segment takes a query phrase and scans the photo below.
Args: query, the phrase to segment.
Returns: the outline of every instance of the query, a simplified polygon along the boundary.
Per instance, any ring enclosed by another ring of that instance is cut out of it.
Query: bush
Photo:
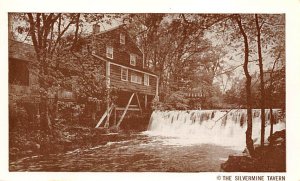
[[[157,101],[157,99],[154,99],[153,102],[153,109],[158,110],[185,110],[189,109],[189,101],[185,96],[184,92],[181,91],[177,91],[172,93],[171,94],[166,96],[164,101],[162,102]]]
[[[9,106],[9,126],[10,130],[16,129],[31,129],[29,130],[36,129],[39,125],[39,121],[38,123],[36,118],[37,110],[37,106],[35,103],[29,102],[25,102],[21,100],[17,100],[19,101],[10,101]]]

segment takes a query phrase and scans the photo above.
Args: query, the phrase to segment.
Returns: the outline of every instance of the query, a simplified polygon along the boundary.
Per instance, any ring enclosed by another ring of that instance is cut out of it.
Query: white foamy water
[[[170,144],[186,145],[193,144],[214,144],[222,146],[228,146],[232,148],[241,150],[245,148],[245,133],[247,126],[246,119],[247,121],[247,114],[245,109],[236,109],[234,110],[201,110],[179,111],[154,111],[151,116],[148,131],[145,133],[152,136],[164,137],[165,143]],[[252,137],[255,143],[260,144],[260,139],[261,129],[260,110],[255,109],[252,114],[253,122],[253,128]],[[280,110],[273,110],[275,122],[274,127],[274,132],[285,129],[285,122],[278,122],[278,114]],[[266,121],[265,136],[266,142],[270,132],[270,115],[269,110],[266,110]]]
[[[116,141],[94,146],[89,148],[81,148],[64,153],[43,155],[28,157],[9,163],[10,171],[98,171],[102,172],[106,171],[131,172],[158,172],[199,172],[203,171],[210,172],[216,172],[220,171],[220,164],[225,162],[229,155],[241,154],[240,150],[245,148],[246,114],[246,110],[233,110],[228,113],[224,110],[194,110],[190,111],[169,111],[163,112],[157,111],[152,114],[151,120],[148,131],[145,133],[120,134],[118,140],[115,135],[111,135],[112,140]],[[254,110],[253,113],[254,124],[253,129],[253,138],[260,138],[260,110]],[[274,131],[285,128],[285,122],[277,122],[274,127]],[[269,133],[269,120],[266,129],[266,138]],[[274,110],[275,118],[278,114],[279,110]],[[268,119],[269,117],[268,111],[266,111]],[[259,139],[256,139],[256,143],[259,143]]]

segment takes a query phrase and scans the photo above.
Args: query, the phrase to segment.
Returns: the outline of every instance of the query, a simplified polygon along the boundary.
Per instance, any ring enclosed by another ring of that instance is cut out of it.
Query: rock
[[[221,164],[221,169],[227,172],[245,172],[245,171],[249,172],[253,172],[257,171],[255,165],[255,160],[253,159],[249,156],[242,156],[230,155],[228,159],[225,163]]]
[[[71,133],[79,133],[90,132],[90,128],[84,127],[70,127],[67,129],[65,130]]]
[[[97,134],[107,134],[109,132],[108,129],[108,128],[99,127],[94,129],[95,130]]]
[[[115,126],[114,126],[110,128],[109,127],[109,132],[112,133],[118,133],[119,131],[119,127]]]
[[[250,155],[248,149],[246,147],[243,152],[242,153],[242,154],[249,155]]]
[[[231,155],[225,163],[221,164],[221,169],[228,172],[282,172],[286,170],[286,149],[285,144],[286,140],[285,135],[285,130],[281,130],[283,131],[278,131],[268,138],[271,144],[263,146],[255,146],[255,152],[253,157],[245,155]],[[243,152],[243,154],[247,154],[246,148]]]
[[[32,154],[34,152],[31,150],[27,150],[26,153],[28,155]]]
[[[39,150],[40,148],[40,144],[35,144],[36,149]]]
[[[286,130],[284,129],[285,130],[277,131],[270,136],[269,135],[268,141],[274,145],[281,145],[286,143]]]
[[[19,152],[19,148],[14,147],[9,149],[10,154],[17,154]]]

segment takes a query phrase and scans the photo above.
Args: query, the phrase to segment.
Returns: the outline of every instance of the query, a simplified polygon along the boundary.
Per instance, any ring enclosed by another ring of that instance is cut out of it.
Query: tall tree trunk
[[[247,115],[247,121],[246,140],[246,145],[250,155],[253,156],[254,156],[254,149],[252,137],[252,106],[251,87],[251,77],[248,70],[249,54],[249,49],[248,40],[247,36],[245,32],[242,24],[240,15],[236,15],[235,19],[238,25],[240,31],[243,37],[244,41],[244,62],[243,67],[246,78],[246,89]]]
[[[277,59],[276,58],[273,64],[272,70],[270,74],[270,80],[269,95],[269,100],[272,100],[273,99],[272,96],[274,90],[272,89],[274,89],[273,82],[273,73],[275,69],[276,64],[281,55],[281,52],[279,52]],[[269,101],[270,113],[270,135],[269,135],[270,137],[273,133],[274,118],[272,106],[273,101]],[[272,144],[271,142],[270,144]]]
[[[261,42],[260,37],[261,39],[261,27],[259,24],[258,16],[259,15],[255,14],[255,18],[257,34],[257,40],[258,56],[260,75],[260,82],[261,100],[261,146],[264,146],[265,134],[265,95],[264,80],[264,76],[262,59]]]
[[[41,28],[41,18],[42,14],[38,13],[37,13],[36,17],[36,21],[34,21],[34,17],[33,17],[32,13],[27,13],[28,19],[29,17],[30,29],[30,33],[36,54],[37,61],[39,64],[39,82],[40,86],[43,90],[44,91],[40,91],[41,105],[42,106],[40,110],[41,114],[41,118],[40,125],[41,129],[46,130],[51,130],[51,121],[49,115],[49,106],[47,92],[47,87],[45,81],[45,79],[48,73],[47,69],[46,60],[47,55],[46,54],[46,48],[47,36],[51,27],[47,24],[45,23],[43,28]],[[43,37],[45,38],[43,41]]]
[[[41,120],[40,125],[41,123],[41,129],[45,131],[51,131],[52,127],[51,120],[49,114],[49,104],[47,91],[47,87],[45,84],[44,80],[46,76],[45,73],[44,69],[42,68],[43,69],[39,69],[43,72],[40,74],[39,81],[40,85],[43,90],[46,90],[45,92],[41,91],[40,93],[42,109],[40,110],[41,112]]]
[[[270,137],[273,133],[273,131],[274,119],[273,110],[274,109],[270,108]]]

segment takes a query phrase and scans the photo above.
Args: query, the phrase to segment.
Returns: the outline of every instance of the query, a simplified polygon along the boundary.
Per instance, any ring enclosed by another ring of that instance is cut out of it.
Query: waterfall
[[[151,116],[147,133],[150,135],[167,137],[177,141],[181,140],[181,143],[193,144],[198,143],[216,144],[217,145],[234,147],[241,149],[245,148],[245,133],[247,126],[246,122],[247,120],[247,113],[245,109],[235,109],[231,110],[199,110],[177,111],[154,111]],[[260,143],[260,133],[261,129],[260,110],[254,108],[252,112],[253,124],[253,129],[252,136],[255,145]],[[278,120],[280,110],[278,109],[273,110],[274,120],[274,132],[280,130],[285,129],[285,122]],[[266,142],[270,132],[270,114],[269,110],[265,110],[266,116],[266,121],[265,136]]]

